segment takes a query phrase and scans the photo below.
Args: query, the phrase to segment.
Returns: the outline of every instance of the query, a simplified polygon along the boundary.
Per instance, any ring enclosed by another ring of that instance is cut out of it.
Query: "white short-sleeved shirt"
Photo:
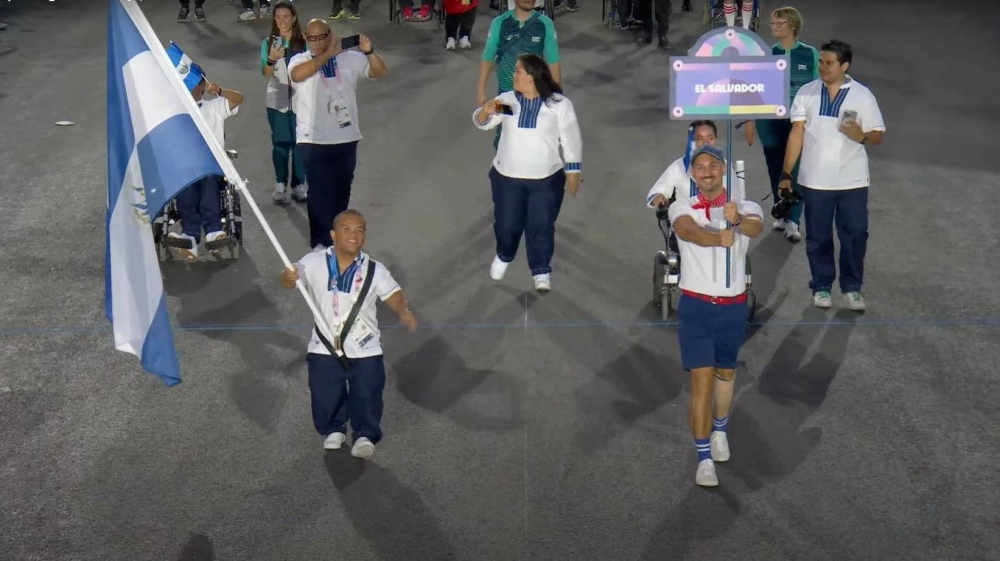
[[[856,111],[858,121],[865,132],[876,131],[885,131],[885,124],[875,97],[867,87],[848,76],[849,80],[842,85],[836,97],[831,99],[822,80],[816,80],[808,83],[801,88],[793,101],[790,116],[792,122],[805,122],[805,129],[798,182],[808,188],[822,190],[843,190],[870,186],[869,162],[865,146],[850,139],[839,130],[841,118],[845,111]]]
[[[692,188],[697,192],[697,187],[692,187],[692,179],[684,164],[684,157],[677,159],[666,169],[653,186],[648,193],[646,201],[647,207],[654,208],[651,201],[659,194],[669,200],[673,194],[675,200],[691,197]],[[738,176],[734,167],[731,174],[736,178],[734,190],[731,196],[732,200],[742,200],[746,198],[745,191],[745,179]],[[728,185],[727,178],[723,178],[724,185]]]
[[[730,249],[730,286],[726,289],[726,247],[703,247],[677,237],[682,264],[679,285],[681,289],[709,296],[724,297],[738,296],[746,290],[746,270],[745,265],[750,239],[737,228],[733,246]],[[705,209],[696,209],[692,208],[698,201],[698,196],[678,199],[668,209],[671,225],[682,216],[691,216],[698,225],[713,231],[718,231],[726,227],[722,207],[710,208],[711,220],[706,217]],[[761,207],[754,201],[741,200],[736,202],[739,213],[746,219],[753,217],[761,221],[763,215]]]
[[[221,146],[225,149],[225,130],[224,121],[229,117],[238,113],[238,106],[231,108],[228,100],[221,95],[209,100],[202,100],[198,102],[201,112],[214,136],[215,136]]]
[[[340,144],[361,140],[356,90],[359,78],[369,76],[370,65],[366,56],[359,52],[351,50],[341,51],[333,60],[337,63],[335,76],[326,78],[321,70],[300,83],[290,80],[295,92],[292,98],[292,108],[296,115],[296,141],[300,143],[323,144]],[[351,124],[342,128],[336,114],[329,109],[330,103],[339,103],[346,104]],[[288,66],[289,77],[295,67],[312,59],[313,55],[307,51],[291,57]]]
[[[333,248],[323,252],[313,252],[303,257],[297,264],[299,278],[305,281],[307,290],[326,318],[335,335],[339,333],[354,304],[354,300],[360,292],[367,272],[369,256],[363,252],[359,254],[353,279],[350,284],[350,292],[344,292],[339,289],[329,290],[330,282],[329,257],[336,259]],[[382,263],[375,261],[374,279],[354,325],[363,320],[370,326],[375,336],[363,346],[359,346],[352,336],[347,336],[343,342],[343,348],[348,358],[361,358],[381,355],[383,351],[380,341],[380,332],[378,328],[376,304],[377,299],[384,301],[401,289],[388,270]],[[314,327],[307,352],[319,354],[330,355],[326,347],[318,337]],[[355,333],[356,328],[352,327],[351,335]]]

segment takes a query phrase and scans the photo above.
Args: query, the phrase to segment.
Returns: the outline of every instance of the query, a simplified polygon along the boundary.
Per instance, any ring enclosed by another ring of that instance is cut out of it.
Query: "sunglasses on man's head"
[[[331,32],[332,31],[328,31],[324,34],[320,35],[309,35],[305,36],[306,42],[316,42],[321,41],[325,39],[330,36]]]

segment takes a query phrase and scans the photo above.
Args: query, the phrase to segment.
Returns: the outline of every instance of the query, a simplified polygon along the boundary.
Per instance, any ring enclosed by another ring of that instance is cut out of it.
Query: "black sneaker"
[[[206,22],[208,19],[203,8],[197,6],[194,10],[195,15],[197,22]]]
[[[690,0],[684,0],[682,7],[683,11],[687,11],[688,12],[692,11],[692,7],[691,2]]]
[[[188,22],[190,11],[188,7],[182,7],[179,12],[177,17],[177,21],[185,23]]]
[[[662,36],[658,38],[658,46],[659,48],[668,50],[672,47],[669,41],[666,37]]]
[[[575,12],[579,11],[577,0],[569,0],[568,4],[567,5],[567,11],[571,12]]]

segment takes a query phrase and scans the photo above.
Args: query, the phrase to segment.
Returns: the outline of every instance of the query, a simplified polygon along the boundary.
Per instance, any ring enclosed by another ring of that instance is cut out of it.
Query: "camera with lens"
[[[780,200],[772,206],[771,211],[772,217],[777,220],[786,220],[792,208],[801,201],[801,196],[792,190],[779,190]]]

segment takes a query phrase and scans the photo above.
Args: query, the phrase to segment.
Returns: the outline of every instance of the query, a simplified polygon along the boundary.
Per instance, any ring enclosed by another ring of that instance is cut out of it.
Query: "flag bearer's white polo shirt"
[[[340,53],[324,66],[333,67],[333,76],[327,77],[322,69],[302,82],[290,81],[294,89],[292,100],[296,119],[296,141],[300,143],[321,144],[341,144],[361,140],[356,90],[359,78],[369,76],[370,63],[364,54],[350,49]],[[312,59],[313,55],[308,51],[294,55],[288,63],[289,77],[295,67]],[[333,112],[330,108],[330,103],[346,105],[346,113]]]
[[[330,291],[330,272],[327,261],[331,255],[336,260],[332,247],[326,251],[309,253],[297,263],[299,278],[305,282],[306,288],[335,333],[339,333],[354,304],[354,300],[360,292],[367,272],[369,256],[362,251],[355,263],[353,278],[349,280],[349,291],[342,291],[340,286]],[[364,358],[383,354],[377,320],[376,299],[386,300],[401,288],[384,265],[376,261],[374,276],[369,292],[360,309],[355,325],[343,342],[344,353],[350,358]],[[375,335],[362,346],[355,341],[356,327],[363,319]],[[314,327],[307,352],[326,355],[330,353],[317,335]]]
[[[726,247],[703,247],[691,242],[687,242],[678,237],[678,243],[682,264],[679,285],[680,289],[709,296],[724,297],[734,297],[746,292],[746,258],[750,239],[737,228],[733,246],[730,249],[730,287],[726,288]],[[698,201],[698,196],[677,199],[669,208],[669,217],[672,226],[679,217],[686,216],[693,218],[696,224],[712,231],[718,231],[726,227],[722,206],[710,209],[711,221],[706,215],[706,210],[692,208]],[[761,220],[763,215],[761,207],[755,202],[746,200],[736,201],[738,210],[745,220],[751,217]]]
[[[867,87],[848,76],[848,81],[842,85],[837,95],[831,99],[822,80],[816,80],[808,83],[801,88],[793,101],[790,116],[792,122],[805,122],[805,128],[798,183],[807,188],[822,190],[845,190],[870,186],[869,163],[865,146],[850,139],[839,130],[841,117],[845,111],[855,111],[859,122],[865,132],[886,130],[882,115],[874,96]]]

